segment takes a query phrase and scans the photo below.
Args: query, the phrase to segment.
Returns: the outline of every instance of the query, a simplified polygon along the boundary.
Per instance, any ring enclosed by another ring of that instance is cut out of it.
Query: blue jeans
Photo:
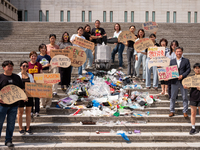
[[[153,87],[158,87],[158,79],[157,66],[154,66],[149,69],[148,67],[148,63],[150,59],[151,58],[147,57],[146,62],[146,87],[151,87],[151,71],[153,68]]]
[[[81,66],[79,67],[78,68],[78,75],[82,75],[82,66]]]
[[[84,71],[86,66],[87,60],[88,57],[89,59],[89,61],[88,66],[91,67],[93,62],[93,55],[91,50],[90,49],[86,49],[86,51],[85,52],[87,56],[86,61],[82,66],[82,68]]]
[[[119,66],[120,67],[122,67],[123,61],[123,56],[124,46],[125,48],[124,44],[120,43],[119,42],[113,50],[111,54],[112,61],[114,62],[115,58],[115,54],[118,52]]]
[[[1,138],[1,134],[3,125],[6,115],[7,115],[7,124],[6,133],[5,142],[12,141],[13,131],[14,131],[15,123],[17,112],[18,106],[14,107],[8,107],[0,106],[0,136]]]
[[[135,63],[135,67],[136,75],[138,78],[140,74],[139,73],[139,69],[142,61],[143,67],[143,79],[146,79],[146,61],[147,55],[141,54],[143,53],[138,53],[137,55],[138,57],[138,59]]]

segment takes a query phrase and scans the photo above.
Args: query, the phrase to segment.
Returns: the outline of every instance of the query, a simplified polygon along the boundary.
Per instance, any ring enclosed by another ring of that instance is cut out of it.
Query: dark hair
[[[20,63],[20,67],[25,63],[29,64],[28,63],[27,61],[23,61]]]
[[[197,66],[198,67],[200,68],[200,63],[195,63],[193,66],[194,70]]]
[[[128,28],[131,29],[129,28],[134,27],[135,29],[137,28],[133,25],[132,25]]]
[[[29,58],[34,54],[37,56],[37,53],[34,51],[32,51],[31,53],[30,51]]]
[[[149,38],[154,37],[156,38],[156,36],[153,32],[152,34],[150,34]]]
[[[54,34],[50,34],[49,37],[50,38],[54,36],[56,40],[56,35]]]
[[[179,46],[175,48],[175,52],[177,49],[181,49],[183,53],[183,47],[179,47]]]
[[[98,21],[100,24],[100,20],[96,20],[95,23]]]
[[[68,37],[68,38],[67,42],[71,42],[70,41],[69,33],[68,32],[64,32],[62,35],[61,41],[59,42],[64,42],[64,34],[67,33]]]
[[[172,49],[172,44],[175,43],[178,48],[179,44],[177,40],[173,40],[170,45],[170,55],[171,55],[173,50]]]
[[[86,24],[84,28],[84,32],[89,25],[90,29],[91,29],[91,28],[89,24]],[[89,33],[90,33],[90,32],[89,31]]]
[[[78,27],[77,32],[79,29],[83,29],[83,27]]]
[[[143,29],[139,29],[137,34],[137,38],[140,38],[139,33],[141,31],[144,33],[143,38],[145,37],[145,33]]]
[[[14,66],[13,62],[9,60],[7,60],[2,63],[2,67],[6,67],[6,66],[10,65]]]
[[[47,49],[46,45],[42,43],[41,45],[40,43],[38,50],[41,51],[39,50],[45,47],[46,51]]]
[[[166,43],[166,47],[168,45],[168,41],[164,38],[162,38],[159,43],[160,46],[162,44],[160,43],[164,41]]]
[[[121,29],[121,27],[119,23],[117,23],[114,25],[114,29],[115,31],[115,26],[118,25],[119,27],[119,32]]]

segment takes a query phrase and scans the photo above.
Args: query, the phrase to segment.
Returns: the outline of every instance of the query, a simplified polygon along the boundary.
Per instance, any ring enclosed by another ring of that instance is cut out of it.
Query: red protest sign
[[[157,69],[158,73],[159,81],[164,80],[172,79],[177,78],[179,77],[179,73],[178,70],[177,65],[173,65],[175,66],[171,66],[163,68],[159,68]]]
[[[165,47],[149,47],[148,50],[148,56],[146,56],[152,58],[155,57],[160,57],[165,56]]]

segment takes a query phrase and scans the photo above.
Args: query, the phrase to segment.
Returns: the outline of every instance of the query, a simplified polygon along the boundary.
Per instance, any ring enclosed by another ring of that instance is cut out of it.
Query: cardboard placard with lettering
[[[165,47],[149,47],[148,50],[148,56],[146,56],[152,58],[155,57],[160,57],[165,56]]]
[[[196,75],[194,76],[188,77],[182,80],[182,85],[184,85],[188,87],[195,87],[193,88],[198,87],[200,87],[200,75]]]
[[[138,38],[130,31],[122,31],[118,37],[118,42],[120,42],[124,44],[128,41],[131,41],[129,40],[136,42],[134,41]]]
[[[134,47],[134,49],[138,52],[140,52],[150,47],[153,47],[154,45],[154,44],[151,39],[147,38],[142,38],[144,39],[141,39],[135,42]]]
[[[26,82],[25,85],[25,91],[28,97],[32,97],[47,98],[52,98],[52,86],[51,84],[39,83],[34,83]]]
[[[178,70],[177,65],[173,65],[175,66],[170,66],[162,68],[159,68],[157,69],[158,73],[159,81],[164,80],[172,79],[177,78],[179,77],[179,73]]]
[[[91,50],[94,51],[95,45],[94,43],[84,39],[77,37],[75,37],[75,39],[73,43],[80,46]]]
[[[152,66],[169,66],[170,62],[170,59],[168,57],[162,56],[164,57],[153,57],[153,58],[149,60],[148,65],[149,70]]]
[[[158,28],[158,24],[156,22],[148,21],[150,22],[146,22],[142,24],[142,26],[144,30],[149,32],[152,33],[157,32]]]
[[[60,73],[48,73],[42,74],[44,73],[40,74],[34,74],[34,79],[36,82],[37,83],[53,84],[59,83],[60,81]]]
[[[50,57],[52,58],[57,55],[63,55],[69,57],[67,58],[71,58],[73,54],[72,54],[70,50],[64,49],[51,49],[50,52]]]
[[[3,87],[0,92],[0,97],[5,104],[12,104],[20,100],[27,100],[27,96],[24,91],[20,88],[14,85],[8,85],[4,87]]]
[[[66,56],[62,55],[57,55],[53,57],[50,62],[51,68],[52,69],[56,67],[68,68],[71,64],[71,60]]]

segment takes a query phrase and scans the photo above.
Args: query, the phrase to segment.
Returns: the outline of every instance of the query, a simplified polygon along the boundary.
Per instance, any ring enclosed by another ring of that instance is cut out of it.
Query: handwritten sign
[[[142,38],[144,39],[141,39],[135,42],[134,47],[135,50],[140,52],[141,51],[142,51],[150,47],[153,47],[154,45],[154,44],[151,39],[147,38]]]
[[[52,98],[52,86],[51,84],[39,83],[34,83],[26,82],[25,85],[25,91],[28,97],[32,97],[47,98]]]
[[[159,81],[164,80],[178,78],[179,76],[177,65],[173,65],[175,66],[170,66],[162,68],[159,68],[157,69],[158,73]]]
[[[20,100],[27,100],[27,96],[24,91],[20,88],[14,85],[9,85],[5,86],[5,87],[1,89],[0,94],[1,99],[2,99],[5,104],[12,104]]]
[[[182,85],[184,85],[188,87],[200,87],[200,75],[196,75],[194,76],[188,77],[182,80]]]
[[[71,61],[71,66],[75,67],[79,67],[83,65],[85,62],[87,57],[85,51],[84,51],[79,47],[73,46],[70,46],[66,47],[66,49],[59,49],[51,50],[50,53],[51,58],[52,58],[56,55],[64,55],[68,57]]]
[[[61,55],[57,55],[53,57],[50,62],[51,66],[51,70],[52,69],[55,67],[59,67],[66,68],[70,66],[71,65],[71,61],[67,56]]]
[[[37,83],[53,84],[55,84],[60,82],[60,73],[46,73],[44,74],[34,74],[34,79],[36,82]]]
[[[75,44],[80,46],[91,50],[94,51],[95,45],[94,43],[84,39],[77,37],[75,37],[74,44]]]
[[[170,59],[169,58],[164,56],[165,57],[153,57],[153,58],[149,60],[148,65],[149,70],[152,66],[169,66],[170,62]]]
[[[142,26],[144,30],[149,32],[152,33],[157,32],[158,28],[158,24],[155,22],[146,22],[142,24]]]
[[[132,40],[130,41],[134,41],[138,38],[130,31],[122,31],[118,37],[118,41],[125,44],[126,42]]]
[[[165,47],[149,47],[148,50],[148,56],[146,56],[152,58],[155,57],[160,57],[165,56]]]

